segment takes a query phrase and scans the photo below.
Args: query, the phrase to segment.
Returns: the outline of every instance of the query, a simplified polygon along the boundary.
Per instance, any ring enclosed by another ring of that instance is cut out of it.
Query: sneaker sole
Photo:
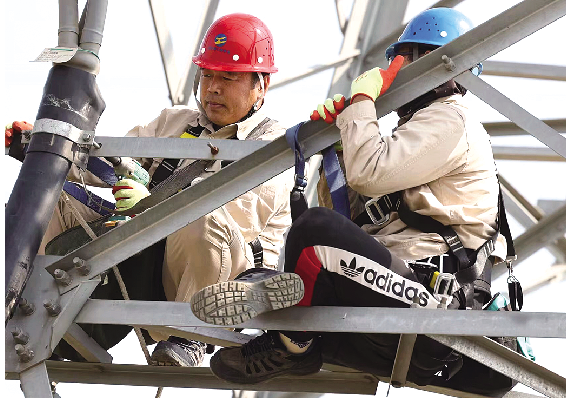
[[[304,285],[302,279],[295,273],[284,273],[254,282],[232,281],[222,282],[202,289],[193,296],[190,302],[192,310],[195,316],[206,323],[217,325],[235,325],[253,318],[262,313],[274,310],[290,307],[296,304],[304,297]]]
[[[187,367],[194,367],[196,364],[186,362],[178,355],[171,351],[164,352],[152,353],[151,358],[152,364],[159,366],[166,366]]]

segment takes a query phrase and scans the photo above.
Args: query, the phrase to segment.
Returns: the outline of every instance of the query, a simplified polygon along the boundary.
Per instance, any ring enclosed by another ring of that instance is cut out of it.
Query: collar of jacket
[[[397,113],[400,118],[399,122],[399,126],[409,120],[415,112],[426,107],[439,98],[450,96],[456,94],[465,95],[466,90],[452,79],[449,81],[418,97],[397,109]]]
[[[239,122],[225,126],[215,131],[212,122],[203,114],[199,112],[196,122],[200,125],[205,128],[206,132],[210,138],[221,139],[228,139],[236,137],[239,140],[244,140],[248,135],[260,122],[264,120],[266,116],[262,113],[256,111],[254,114]],[[192,123],[188,124],[193,127]]]

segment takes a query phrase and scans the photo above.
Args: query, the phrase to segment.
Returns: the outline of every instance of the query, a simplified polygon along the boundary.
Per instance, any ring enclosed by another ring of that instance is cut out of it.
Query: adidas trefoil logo
[[[349,267],[344,260],[340,260],[340,266],[344,273],[348,276],[352,278],[354,278],[358,276],[364,271],[365,267],[360,267],[356,269],[356,258],[354,257],[351,261]]]

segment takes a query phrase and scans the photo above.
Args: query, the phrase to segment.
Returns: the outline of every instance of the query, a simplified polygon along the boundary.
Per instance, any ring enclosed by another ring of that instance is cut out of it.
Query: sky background
[[[97,135],[122,136],[135,125],[147,123],[159,115],[161,109],[171,106],[148,2],[139,0],[120,0],[109,3],[101,52],[101,69],[97,81],[107,106],[96,130]],[[0,119],[6,124],[16,120],[34,121],[50,64],[32,62],[44,48],[57,46],[58,5],[56,0],[21,0],[0,2],[0,13],[3,17],[2,63],[2,105],[0,109]],[[274,34],[275,60],[280,71],[272,79],[295,75],[307,68],[330,61],[339,53],[343,37],[340,31],[333,0],[300,1],[221,0],[216,17],[235,12],[250,13],[262,19]],[[566,162],[497,161],[498,170],[534,205],[540,199],[565,201],[566,197]],[[566,82],[501,77],[483,76],[486,81],[531,113],[541,119],[563,118],[566,105]],[[269,92],[263,112],[289,126],[307,119],[311,110],[326,98],[332,75],[332,69]],[[566,18],[558,21],[494,56],[492,60],[559,65],[566,66],[566,55],[559,40],[566,30]],[[193,43],[205,1],[164,0],[167,21],[172,35],[179,74],[183,74],[191,55]],[[57,389],[62,398],[130,395],[142,398],[154,396],[156,388],[143,387],[64,384]],[[550,284],[526,296],[523,311],[552,312],[566,312],[564,301],[558,299],[566,288],[566,281]],[[538,363],[561,375],[566,376],[563,358],[566,353],[566,340],[532,339]],[[456,7],[478,25],[519,2],[511,0],[468,0]],[[516,274],[524,284],[554,263],[554,258],[545,250],[541,250],[517,267]],[[145,363],[145,359],[134,334],[130,335],[110,351],[115,363]],[[231,397],[230,391],[165,388],[162,397]],[[7,202],[19,168],[18,161],[6,157],[2,160],[3,176],[2,198]],[[466,98],[483,122],[502,121],[506,118],[469,93]],[[496,137],[491,140],[495,145],[516,146],[543,146],[535,138],[527,137]],[[435,2],[430,0],[410,0],[405,22]],[[392,389],[391,397],[430,397],[439,395],[406,389]],[[2,390],[10,397],[23,397],[17,381],[4,381]],[[396,123],[396,116],[391,114],[379,120],[382,130],[387,133]],[[513,237],[520,235],[525,230],[511,218],[510,223]],[[493,292],[506,291],[504,277],[493,282]],[[385,396],[387,384],[379,384],[377,396]],[[348,14],[353,1],[343,1],[344,9]],[[519,385],[517,391],[531,391]]]

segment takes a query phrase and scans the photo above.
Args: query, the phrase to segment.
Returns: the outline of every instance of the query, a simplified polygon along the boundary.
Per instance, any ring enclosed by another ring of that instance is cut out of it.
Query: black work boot
[[[235,280],[218,283],[207,287],[196,293],[190,300],[191,308],[195,316],[204,322],[217,325],[236,325],[252,318],[263,312],[289,307],[298,303],[304,295],[304,285],[302,279],[295,273],[286,273],[264,268],[252,268],[238,275]]]
[[[239,384],[255,384],[272,378],[279,375],[289,374],[296,375],[306,375],[319,372],[322,364],[320,341],[315,337],[308,349],[303,354],[293,354],[289,353],[279,337],[279,332],[269,331],[239,347],[222,348],[211,358],[210,367],[214,375],[223,380]]]
[[[167,341],[160,341],[152,353],[151,358],[154,364],[164,366],[173,366],[194,367],[199,366],[202,364],[206,350],[206,344],[198,341],[171,336]]]

